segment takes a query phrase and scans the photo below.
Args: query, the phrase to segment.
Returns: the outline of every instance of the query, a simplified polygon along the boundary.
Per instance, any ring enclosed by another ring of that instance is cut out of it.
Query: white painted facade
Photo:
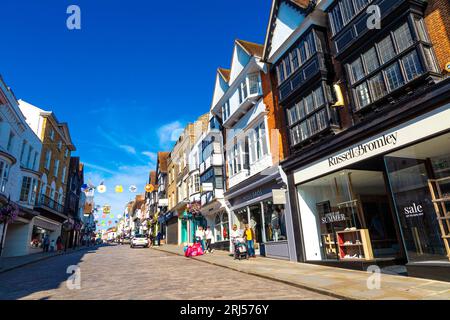
[[[0,225],[0,239],[4,239],[2,256],[6,257],[26,255],[35,251],[30,244],[31,243],[34,221],[42,218],[38,217],[32,218],[33,214],[33,210],[38,193],[38,187],[41,176],[38,170],[42,145],[40,140],[27,123],[25,117],[21,111],[14,95],[1,78],[0,81],[0,169],[0,193],[5,199],[9,199],[19,205],[21,213],[16,221],[8,225],[5,230],[5,234],[2,234],[4,225]],[[24,211],[25,210],[30,213],[25,217]]]
[[[228,187],[232,188],[250,177],[273,165],[269,145],[269,135],[267,122],[266,107],[263,101],[261,74],[267,71],[266,66],[259,57],[250,55],[237,41],[233,53],[233,58],[229,81],[227,90],[212,108],[212,111],[222,119],[226,139],[224,147],[226,151],[226,160],[228,172]],[[219,90],[216,86],[215,93]]]

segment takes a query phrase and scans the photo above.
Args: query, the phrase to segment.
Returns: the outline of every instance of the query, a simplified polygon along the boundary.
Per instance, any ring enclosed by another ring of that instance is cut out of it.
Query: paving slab
[[[184,259],[192,259],[253,275],[281,282],[339,298],[361,300],[450,300],[450,282],[445,282],[426,279],[387,274],[380,274],[380,288],[370,289],[367,282],[373,274],[368,272],[301,263],[262,257],[241,261],[233,259],[228,252],[216,250],[212,253]],[[183,248],[179,246],[166,244],[152,249],[184,256]]]

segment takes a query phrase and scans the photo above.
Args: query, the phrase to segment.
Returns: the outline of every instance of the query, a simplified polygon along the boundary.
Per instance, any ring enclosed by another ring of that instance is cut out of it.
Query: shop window
[[[383,173],[378,171],[344,170],[306,183],[298,186],[298,190],[302,228],[305,240],[306,260],[348,260],[352,261],[367,260],[375,258],[396,257],[400,251],[394,225],[394,217],[390,210],[389,202],[384,181]],[[368,234],[367,238],[363,235]]]
[[[228,214],[225,212],[221,212],[216,215],[215,220],[214,232],[215,236],[215,240],[216,242],[225,241],[229,240],[229,225]]]
[[[265,231],[266,241],[270,242],[271,241],[278,241],[287,240],[286,226],[284,206],[282,205],[275,205],[270,201],[264,201],[264,211]]]
[[[446,134],[418,144],[395,152],[386,156],[385,161],[393,197],[402,232],[403,238],[409,261],[449,261],[450,253],[446,248],[445,242],[450,238],[450,219],[447,214],[450,210],[450,163],[450,134]]]
[[[51,232],[40,227],[34,226],[33,227],[32,233],[31,237],[30,246],[34,248],[42,248],[44,238],[46,235],[49,236]]]

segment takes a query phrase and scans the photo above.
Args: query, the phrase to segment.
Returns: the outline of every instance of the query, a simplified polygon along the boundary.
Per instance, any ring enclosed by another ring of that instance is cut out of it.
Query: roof
[[[224,80],[228,83],[230,79],[230,75],[231,71],[230,69],[218,68],[217,72],[219,73]]]
[[[295,4],[301,8],[306,9],[311,5],[309,4],[313,1],[307,0],[291,0],[289,1]]]
[[[157,158],[158,163],[159,171],[164,173],[167,172],[167,160],[170,154],[170,152],[158,152],[158,160]]]
[[[236,39],[236,44],[240,45],[249,55],[253,56],[262,57],[264,48],[264,46],[259,44],[238,39],[237,41]]]
[[[149,184],[152,184],[153,186],[157,186],[157,180],[156,171],[150,171],[149,176]]]
[[[265,61],[268,59],[267,55],[271,49],[273,32],[275,25],[276,18],[278,14],[278,10],[282,1],[286,2],[303,13],[308,14],[315,7],[316,1],[314,0],[273,0],[272,5],[271,11],[268,24],[264,46],[262,54],[262,60]]]

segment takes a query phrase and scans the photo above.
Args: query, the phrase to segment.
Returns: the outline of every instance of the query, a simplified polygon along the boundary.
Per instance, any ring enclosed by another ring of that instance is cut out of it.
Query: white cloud
[[[142,154],[150,158],[150,161],[155,162],[156,162],[157,158],[157,153],[148,151],[144,151],[143,153],[142,151]]]
[[[119,145],[119,149],[120,148],[124,150],[128,153],[136,155],[134,154],[136,154],[136,150],[133,146],[125,145]]]
[[[99,185],[102,181],[108,190],[104,194],[96,193],[94,198],[95,204],[100,206],[109,205],[111,206],[111,214],[115,214],[113,220],[109,216],[109,214],[105,220],[100,219],[100,221],[105,221],[108,228],[108,221],[112,220],[112,225],[118,220],[117,216],[123,214],[126,204],[130,201],[134,199],[136,195],[144,193],[144,188],[148,180],[149,171],[153,167],[147,166],[119,166],[116,172],[103,167],[90,164],[85,164],[88,169],[94,169],[85,171],[85,180],[97,185]],[[115,193],[115,185],[123,185],[123,193]],[[136,193],[129,192],[129,187],[134,184],[138,189]],[[100,218],[101,218],[101,212],[99,212]]]
[[[177,141],[177,140],[182,133],[184,129],[184,125],[179,121],[176,121],[169,123],[162,126],[157,130],[158,137],[159,139],[159,143],[160,147],[168,149],[172,147],[173,146],[173,142]]]

